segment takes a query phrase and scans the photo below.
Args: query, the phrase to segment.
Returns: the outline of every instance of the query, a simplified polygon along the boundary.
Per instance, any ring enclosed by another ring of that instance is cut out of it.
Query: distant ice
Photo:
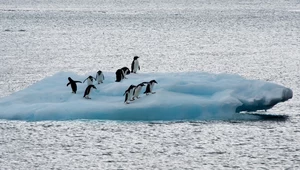
[[[109,72],[104,72],[105,80],[103,84],[99,84],[94,83],[97,89],[92,91],[90,95],[90,100],[83,98],[83,94],[87,85],[84,83],[77,83],[78,89],[76,94],[73,94],[70,86],[67,86],[69,76],[74,80],[82,81],[90,75],[95,76],[96,72],[86,75],[81,75],[71,72],[60,72],[52,76],[44,79],[23,90],[6,97],[0,99],[0,119],[37,121],[40,120],[63,120],[86,119],[123,120],[139,120],[143,121],[164,120],[223,120],[231,119],[242,111],[249,111],[266,110],[271,108],[278,103],[292,98],[293,94],[291,89],[269,82],[257,80],[249,80],[237,75],[221,74],[212,74],[200,72],[170,73],[140,73],[127,75],[125,79],[120,82],[115,82],[115,73]],[[153,80],[154,79],[159,83],[154,86],[155,94],[147,95],[143,94],[145,87],[143,88],[139,99],[133,101],[129,104],[125,104],[123,95],[126,89],[131,85],[136,85],[142,82]]]

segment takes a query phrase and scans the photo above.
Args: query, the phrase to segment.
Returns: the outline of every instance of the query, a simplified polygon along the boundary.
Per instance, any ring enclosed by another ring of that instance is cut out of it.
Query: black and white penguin
[[[125,94],[125,98],[124,103],[129,104],[129,101],[133,101],[132,97],[133,99],[133,92],[136,86],[134,85],[133,85],[129,86],[129,87],[125,92],[123,95],[124,96]]]
[[[149,95],[150,93],[154,94],[155,92],[152,91],[155,84],[159,84],[154,80],[151,80],[151,81],[147,83],[146,89],[144,93],[144,94]]]
[[[122,79],[126,79],[128,78],[124,75],[126,75],[123,69],[121,69],[122,71]]]
[[[66,86],[70,85],[71,83],[72,93],[75,93],[75,95],[77,91],[77,87],[76,83],[83,83],[80,81],[75,81],[71,79],[73,78],[69,77],[68,76],[69,84],[68,82]]]
[[[134,101],[136,97],[136,99],[140,98],[139,95],[141,90],[144,85],[145,87],[145,83],[146,83],[148,82],[144,82],[139,84],[134,88],[133,97]]]
[[[120,82],[122,79],[126,78],[124,74],[124,71],[122,69],[118,69],[115,74],[116,74],[116,82]]]
[[[139,57],[138,56],[134,56],[134,58],[131,65],[131,71],[132,73],[136,73],[138,69],[139,71],[140,69],[140,67],[138,59]]]
[[[93,85],[93,80],[97,80],[92,76],[90,74],[90,76],[86,78],[83,82],[83,84],[86,80],[87,82],[88,87],[89,85]]]
[[[123,70],[124,74],[125,75],[129,75],[130,73],[130,71],[128,67],[122,67],[124,68],[120,68]]]
[[[91,88],[97,89],[94,85],[90,85],[86,87],[85,92],[83,97],[87,99],[91,99],[89,96],[91,92],[92,89]]]
[[[96,74],[96,80],[98,83],[99,84],[103,83],[103,81],[105,78],[103,72],[99,70]]]

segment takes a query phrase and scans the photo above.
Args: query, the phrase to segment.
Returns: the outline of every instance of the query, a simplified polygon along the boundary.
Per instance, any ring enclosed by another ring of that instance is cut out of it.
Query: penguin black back
[[[77,91],[77,87],[76,83],[83,83],[80,81],[75,81],[70,77],[68,77],[69,82],[67,83],[67,87],[70,83],[71,84],[72,92],[73,93],[75,93],[75,95]]]
[[[115,74],[116,74],[116,82],[120,82],[123,78],[121,77],[123,77],[123,73],[122,69],[118,69]]]
[[[83,97],[85,97],[89,95],[91,91],[91,88],[97,89],[94,85],[90,85],[86,87],[85,92]]]

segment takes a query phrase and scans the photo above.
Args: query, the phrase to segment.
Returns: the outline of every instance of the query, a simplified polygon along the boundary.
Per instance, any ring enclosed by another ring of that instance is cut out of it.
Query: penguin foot
[[[129,102],[125,102],[125,104],[131,104]]]
[[[155,94],[157,92],[152,92],[150,93]]]

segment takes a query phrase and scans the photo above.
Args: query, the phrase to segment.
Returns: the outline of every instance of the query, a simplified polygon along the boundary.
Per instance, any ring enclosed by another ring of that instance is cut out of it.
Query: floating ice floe
[[[239,112],[246,111],[268,110],[278,103],[286,101],[292,98],[293,94],[291,89],[269,82],[258,80],[249,80],[237,75],[223,74],[212,74],[199,72],[177,73],[140,73],[127,75],[127,79],[124,79],[120,82],[115,82],[115,73],[109,72],[103,72],[106,78],[102,84],[95,84],[97,90],[93,89],[90,95],[90,100],[83,98],[84,92],[86,87],[86,83],[77,83],[77,93],[73,94],[70,86],[66,86],[69,77],[75,80],[83,81],[89,75],[80,75],[70,72],[60,72],[50,77],[47,77],[25,89],[17,92],[11,95],[0,99],[0,119],[37,121],[40,120],[61,120],[90,119],[140,121],[173,120],[226,120],[234,118]],[[126,89],[131,85],[136,85],[140,83],[149,81],[154,79],[159,83],[154,86],[155,94],[144,95],[145,85],[141,91],[140,98],[130,102],[130,104],[125,104],[123,95]]]

